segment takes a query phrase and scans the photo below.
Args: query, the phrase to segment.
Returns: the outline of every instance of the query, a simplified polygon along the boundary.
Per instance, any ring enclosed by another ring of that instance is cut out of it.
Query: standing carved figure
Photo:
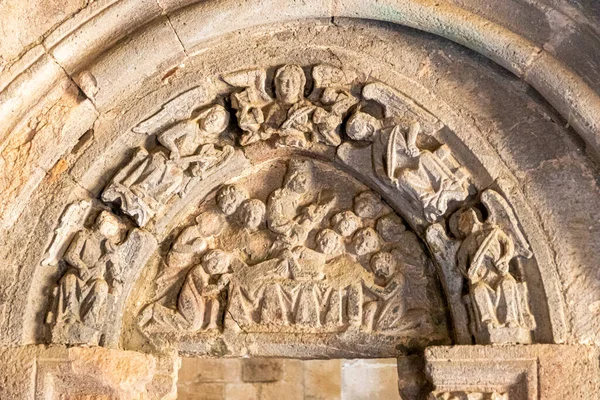
[[[48,322],[53,325],[53,340],[57,342],[98,343],[100,332],[105,316],[107,299],[110,289],[107,280],[111,280],[113,291],[117,291],[121,283],[121,275],[123,266],[117,251],[117,246],[123,241],[124,227],[116,217],[107,211],[103,211],[97,218],[93,230],[84,230],[77,232],[65,253],[64,260],[70,267],[59,282],[55,299],[55,309],[48,314]]]
[[[526,286],[515,279],[510,271],[510,262],[517,257],[530,258],[532,255],[525,240],[516,224],[516,220],[504,200],[495,192],[487,191],[482,194],[482,201],[490,211],[490,216],[485,222],[481,222],[477,212],[472,208],[460,211],[451,226],[456,236],[463,239],[456,256],[457,266],[468,282],[468,294],[465,299],[472,318],[471,329],[474,335],[484,342],[501,343],[519,342],[526,343],[531,340],[530,331],[535,328],[535,323],[528,307]]]

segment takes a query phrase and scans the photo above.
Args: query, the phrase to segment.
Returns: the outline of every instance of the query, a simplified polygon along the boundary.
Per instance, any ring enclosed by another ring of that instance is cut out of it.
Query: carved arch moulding
[[[228,21],[222,19],[227,2],[157,2],[99,2],[61,26],[1,74],[3,160],[7,178],[1,181],[9,195],[0,205],[0,228],[3,260],[0,306],[0,343],[9,346],[40,343],[104,347],[199,356],[278,356],[304,358],[395,357],[435,345],[527,345],[537,343],[597,343],[600,338],[600,279],[594,271],[600,203],[596,171],[598,96],[586,81],[526,38],[454,6],[392,1],[389,8],[342,5],[285,7],[277,19],[264,11],[271,3],[250,2]],[[129,12],[137,18],[110,27],[101,25]],[[568,92],[557,83],[568,81]]]

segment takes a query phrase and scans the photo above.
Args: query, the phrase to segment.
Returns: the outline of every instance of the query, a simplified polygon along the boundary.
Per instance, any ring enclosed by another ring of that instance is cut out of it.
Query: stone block
[[[434,393],[441,395],[455,392],[478,393],[485,395],[497,394],[507,396],[511,399],[533,400],[537,399],[552,400],[575,399],[588,400],[597,399],[600,392],[600,367],[598,363],[599,354],[597,348],[585,346],[553,345],[531,345],[527,346],[475,346],[431,347],[425,351],[427,377],[434,386]]]
[[[258,385],[249,383],[227,383],[225,386],[225,399],[230,400],[258,400]]]
[[[304,376],[305,398],[313,400],[335,400],[341,398],[341,360],[312,360],[304,362]]]
[[[225,394],[225,385],[220,383],[203,383],[199,384],[193,384],[178,387],[177,400],[221,400],[226,399]]]
[[[282,379],[283,375],[283,364],[282,360],[268,359],[244,359],[242,362],[242,380],[245,382],[274,382]]]
[[[179,376],[180,384],[194,383],[225,382],[236,382],[240,381],[241,371],[241,362],[237,359],[209,359],[183,358],[181,370]]]
[[[342,364],[342,399],[365,400],[387,400],[400,399],[398,388],[397,359],[364,359],[362,360],[344,360]]]
[[[18,348],[0,348],[0,398],[4,400],[15,400],[47,398],[49,393],[53,393],[56,398],[88,398],[137,399],[149,394],[147,389],[157,371],[156,361],[153,356],[129,351],[112,350],[100,347],[82,348],[68,348],[60,346],[26,346]]]
[[[259,400],[279,400],[283,399],[288,400],[304,400],[305,398],[302,384],[298,383],[290,383],[283,381],[278,382],[258,384]]]

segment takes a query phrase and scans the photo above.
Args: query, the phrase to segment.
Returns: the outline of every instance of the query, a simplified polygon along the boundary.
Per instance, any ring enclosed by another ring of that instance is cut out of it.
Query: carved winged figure
[[[535,322],[527,304],[527,290],[525,284],[517,281],[511,273],[511,261],[519,257],[531,258],[532,254],[510,206],[497,192],[489,190],[482,193],[481,202],[488,209],[489,217],[482,223],[476,210],[472,208],[461,210],[451,225],[454,234],[463,240],[456,255],[457,267],[468,281],[469,292],[465,299],[472,318],[472,330],[476,337],[480,336],[485,341],[494,343],[523,342],[530,342],[530,331],[535,328]]]
[[[200,111],[195,118],[179,122],[158,135],[158,140],[170,153],[168,159],[160,149],[151,153],[141,147],[136,150],[131,160],[113,178],[102,194],[102,201],[119,204],[124,213],[134,218],[140,228],[145,226],[175,194],[184,195],[192,184],[217,171],[230,160],[234,153],[234,148],[228,144],[219,149],[214,145],[219,141],[221,133],[227,128],[229,121],[229,113],[221,105],[212,105]]]
[[[55,294],[53,307],[47,317],[47,323],[52,325],[53,342],[64,343],[98,343],[101,329],[105,318],[107,299],[109,292],[118,292],[122,281],[122,275],[124,266],[118,251],[118,245],[123,241],[125,228],[117,218],[107,211],[103,211],[97,218],[94,227],[90,230],[82,230],[77,232],[64,255],[64,260],[70,268],[60,280]]]
[[[446,145],[442,145],[433,151],[417,148],[417,140],[421,127],[418,121],[408,120],[402,116],[407,115],[406,99],[397,91],[382,83],[377,82],[366,85],[363,89],[363,98],[378,102],[384,110],[384,119],[380,120],[364,112],[357,112],[351,116],[346,125],[346,132],[351,139],[372,142],[372,159],[374,171],[381,181],[405,193],[416,206],[422,208],[425,219],[429,222],[434,222],[445,214],[451,201],[463,201],[468,195],[468,174],[455,159]]]

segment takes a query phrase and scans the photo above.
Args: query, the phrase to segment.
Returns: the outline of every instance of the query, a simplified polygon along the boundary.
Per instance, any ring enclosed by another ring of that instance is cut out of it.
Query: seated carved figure
[[[528,310],[525,287],[517,282],[510,272],[509,262],[517,256],[513,239],[497,225],[490,223],[481,223],[475,209],[470,208],[461,212],[454,229],[459,236],[464,238],[457,254],[457,266],[468,281],[469,289],[467,300],[474,318],[472,329],[476,335],[480,333],[494,337],[494,342],[502,341],[502,331],[517,331],[507,335],[504,341],[520,340],[524,337],[528,337],[530,331],[535,326]]]
[[[267,203],[267,227],[278,236],[273,246],[273,252],[275,256],[280,258],[282,263],[286,264],[292,275],[299,277],[303,275],[301,265],[296,261],[301,254],[307,261],[311,259],[320,260],[322,257],[314,251],[305,247],[305,243],[309,233],[320,223],[335,203],[335,196],[323,192],[321,198],[317,203],[306,204],[306,198],[309,194],[312,184],[312,171],[309,162],[300,160],[291,160],[284,179],[283,187],[274,191],[269,195]]]
[[[372,142],[372,159],[374,172],[381,181],[400,190],[404,191],[417,206],[423,209],[424,216],[430,222],[435,221],[446,212],[449,202],[463,200],[469,195],[466,186],[467,174],[459,165],[450,153],[447,146],[443,145],[434,151],[422,150],[416,146],[417,136],[420,130],[419,122],[412,122],[407,130],[403,130],[401,126],[392,119],[381,121],[368,114],[361,112],[357,112],[347,121],[346,132],[351,139]]]
[[[93,230],[84,230],[77,232],[65,253],[64,260],[70,267],[59,282],[54,303],[55,307],[48,315],[47,322],[53,325],[52,334],[55,341],[59,342],[98,343],[100,333],[104,320],[109,291],[119,291],[122,263],[117,252],[117,246],[123,239],[124,227],[115,216],[104,210],[97,218]],[[110,276],[112,288],[106,283]]]

